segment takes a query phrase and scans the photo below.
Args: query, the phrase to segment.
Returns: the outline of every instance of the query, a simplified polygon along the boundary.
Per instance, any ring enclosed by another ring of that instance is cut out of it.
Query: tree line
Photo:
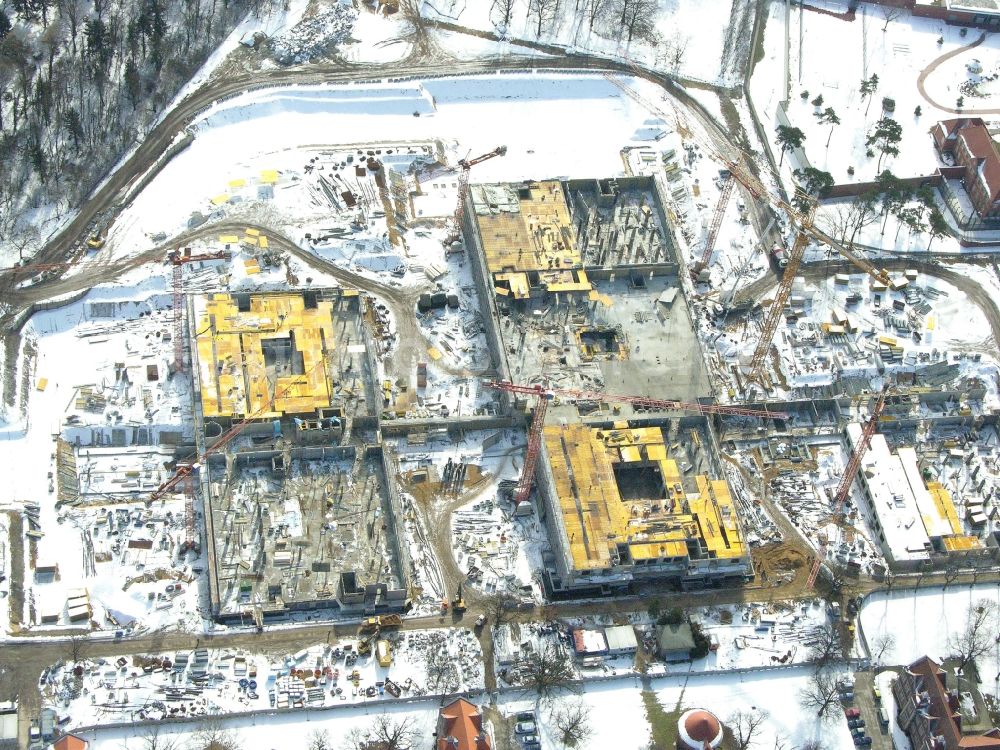
[[[0,9],[0,161],[4,166],[0,189],[0,234],[25,253],[38,241],[37,228],[29,212],[50,205],[58,215],[77,207],[128,148],[139,142],[178,90],[248,12],[271,12],[270,0],[12,0],[8,7]]]

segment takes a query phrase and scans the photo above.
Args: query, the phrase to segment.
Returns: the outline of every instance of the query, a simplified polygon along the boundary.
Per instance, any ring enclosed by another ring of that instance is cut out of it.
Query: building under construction
[[[712,458],[705,450],[704,419],[693,417],[668,420],[651,420],[641,425],[633,422],[548,424],[544,429],[537,479],[539,491],[546,500],[540,511],[546,522],[554,551],[552,568],[546,571],[546,585],[554,595],[570,591],[591,590],[605,594],[623,590],[635,582],[653,578],[670,582],[684,589],[740,585],[751,573],[750,553],[726,480],[710,478],[715,469]]]
[[[466,237],[481,298],[489,304],[493,325],[486,328],[497,370],[512,382],[628,394],[644,394],[692,401],[710,395],[710,387],[691,315],[680,288],[674,244],[655,182],[651,178],[637,177],[611,180],[550,181],[517,185],[473,185],[470,189],[471,210],[466,212]]]
[[[713,453],[712,424],[696,411],[700,401],[713,395],[692,318],[679,279],[675,248],[657,184],[651,177],[471,186],[465,231],[480,295],[491,305],[487,333],[502,380],[564,392],[587,391],[595,397],[550,402],[538,449],[536,509],[547,525],[553,549],[543,578],[551,595],[605,594],[620,591],[643,579],[663,579],[686,589],[740,584],[751,574],[750,554],[730,491]],[[614,394],[689,402],[696,408],[690,417],[625,398],[616,400]],[[513,403],[515,410],[533,407],[530,399]]]
[[[240,618],[259,622],[295,610],[334,607],[358,613],[404,609],[409,589],[395,525],[400,516],[393,467],[380,446],[364,444],[363,435],[376,429],[378,403],[374,395],[374,346],[366,324],[367,299],[353,290],[315,289],[304,292],[221,294],[192,298],[189,309],[196,360],[195,395],[203,461],[201,477],[208,540],[210,592],[214,615],[225,620]],[[221,435],[225,450],[204,451]],[[236,427],[238,439],[227,438]]]

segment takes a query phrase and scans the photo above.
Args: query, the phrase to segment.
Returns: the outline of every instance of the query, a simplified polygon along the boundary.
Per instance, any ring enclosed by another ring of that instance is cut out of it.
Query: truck
[[[782,245],[777,243],[772,247],[771,256],[778,268],[783,269],[788,266],[789,258],[789,251]]]

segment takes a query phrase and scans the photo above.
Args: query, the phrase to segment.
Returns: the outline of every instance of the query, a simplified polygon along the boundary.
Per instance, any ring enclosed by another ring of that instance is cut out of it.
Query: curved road
[[[1000,109],[995,108],[991,109],[958,109],[941,104],[930,96],[926,91],[925,82],[928,77],[935,72],[938,67],[945,62],[978,46],[986,39],[986,32],[982,32],[978,39],[969,44],[944,54],[935,59],[922,70],[917,79],[917,88],[922,97],[931,105],[941,110],[951,113],[969,116],[984,115],[995,115],[1000,114]]]

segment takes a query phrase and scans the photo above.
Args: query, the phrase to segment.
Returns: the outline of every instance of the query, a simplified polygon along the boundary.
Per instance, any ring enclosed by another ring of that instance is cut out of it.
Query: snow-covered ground
[[[963,36],[959,27],[905,13],[887,24],[881,8],[861,3],[853,22],[826,14],[798,9],[792,10],[786,38],[785,5],[771,2],[766,28],[763,59],[755,66],[750,91],[766,131],[772,133],[777,125],[775,111],[786,94],[783,87],[786,42],[788,38],[791,89],[788,105],[788,120],[806,134],[804,150],[812,166],[830,172],[837,182],[872,180],[879,170],[879,153],[867,158],[865,140],[876,120],[889,115],[903,127],[899,156],[882,158],[881,166],[901,176],[932,174],[939,163],[928,130],[937,120],[955,116],[935,107],[918,93],[917,77],[935,58],[973,42],[977,35],[974,30]],[[992,71],[1000,42],[990,36],[982,46],[954,58],[956,63],[942,66],[927,78],[927,93],[945,106],[955,107],[958,85],[968,76],[963,63],[976,57],[984,61],[984,74]],[[870,99],[861,97],[859,83],[875,74],[879,85]],[[823,124],[815,114],[831,106],[840,119],[840,125]],[[847,12],[847,0],[825,0],[814,4],[839,13]],[[978,106],[993,106],[988,99],[966,97],[965,106],[968,115]],[[883,96],[895,100],[895,111],[883,113]],[[786,168],[802,168],[791,155],[785,158]],[[822,95],[822,104],[817,107],[811,102]],[[846,171],[853,166],[853,177]],[[922,114],[914,115],[919,105]],[[831,67],[831,58],[839,62]]]
[[[872,594],[861,609],[859,619],[865,637],[870,645],[877,636],[888,633],[894,636],[895,645],[883,658],[884,663],[908,664],[925,654],[938,661],[954,654],[948,640],[957,634],[965,627],[970,607],[984,599],[1000,605],[1000,585],[983,585],[972,586],[964,585],[935,590],[896,589],[888,593]],[[1000,640],[977,662],[981,691],[1000,697]]]
[[[730,84],[739,80],[741,63],[748,53],[748,23],[752,25],[752,13],[743,14],[748,4],[721,0],[658,0],[653,18],[642,18],[650,27],[646,34],[635,34],[630,43],[627,30],[613,11],[605,6],[598,19],[591,26],[588,9],[591,3],[560,3],[555,18],[542,22],[542,34],[538,35],[538,18],[527,1],[512,2],[512,17],[509,26],[504,26],[497,4],[459,0],[423,0],[420,11],[423,16],[500,34],[511,40],[539,41],[579,52],[627,59],[654,68],[677,73],[688,78]],[[461,51],[469,44],[478,44],[474,37],[450,40],[449,47]],[[735,8],[735,21],[730,18]]]
[[[341,741],[353,732],[369,730],[383,715],[395,724],[405,723],[416,737],[430,737],[435,730],[439,707],[436,701],[382,706],[376,703],[345,707],[337,710],[284,713],[259,713],[227,722],[222,730],[237,743],[248,750],[266,750],[288,746],[290,737],[298,737],[305,743],[316,733],[327,733],[329,743],[339,748]],[[134,725],[126,728],[102,729],[81,734],[97,750],[116,750],[145,747],[151,727],[147,725]],[[173,742],[185,748],[206,729],[202,720],[160,725],[160,743]]]

